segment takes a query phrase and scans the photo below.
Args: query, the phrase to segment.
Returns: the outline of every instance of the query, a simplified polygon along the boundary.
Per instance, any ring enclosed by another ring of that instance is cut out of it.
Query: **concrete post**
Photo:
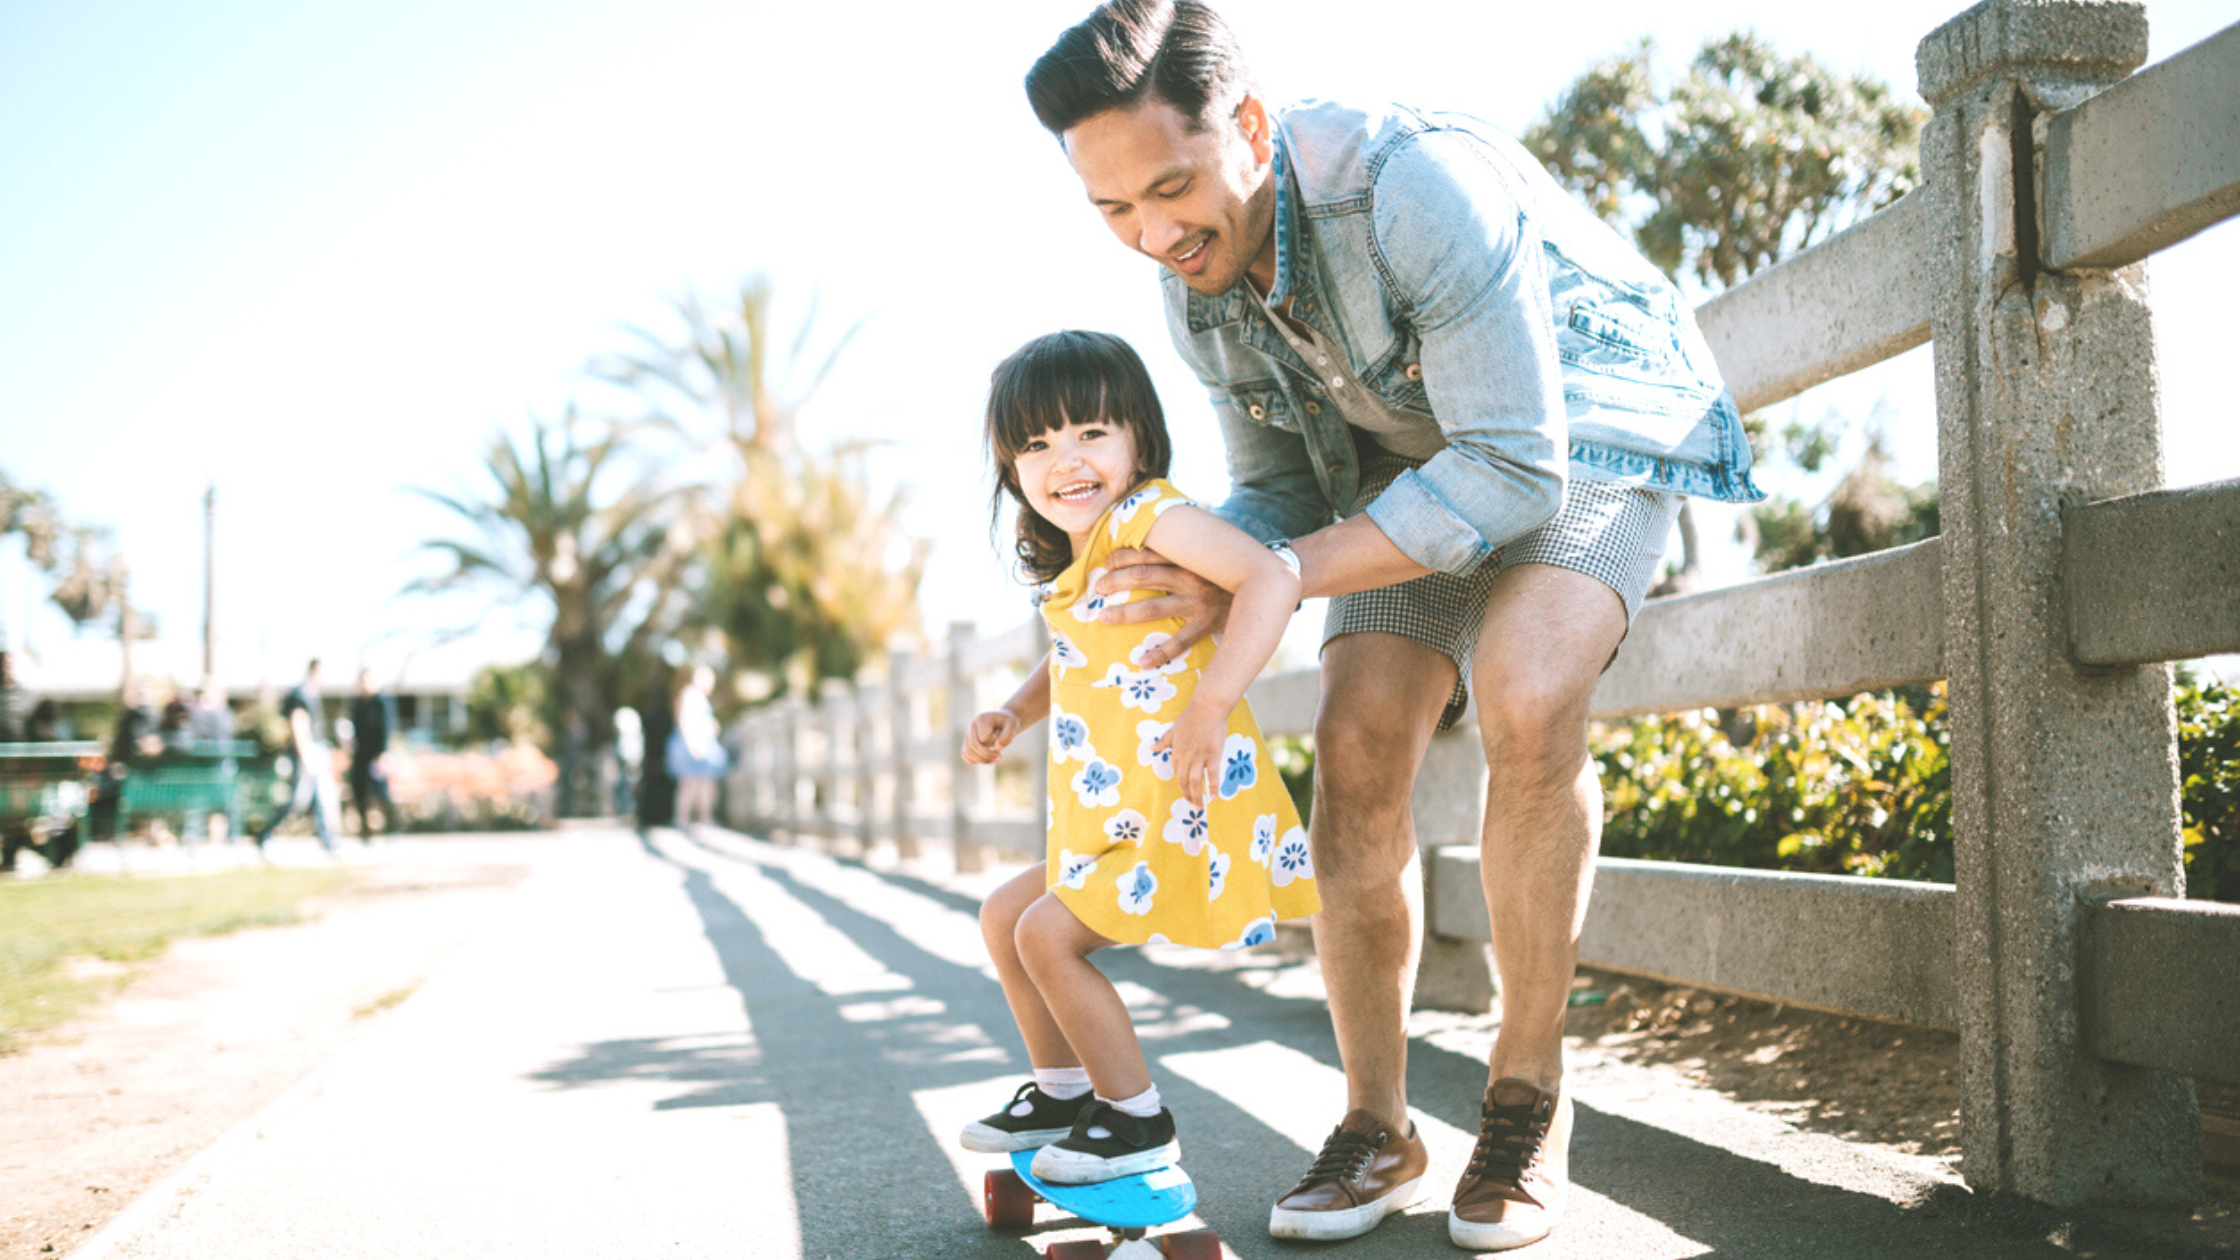
[[[2058,1204],[2189,1202],[2201,1196],[2200,1126],[2189,1081],[2096,1060],[2080,1026],[2082,908],[2094,898],[2175,892],[2181,883],[2173,718],[2167,666],[2086,670],[2069,657],[2061,585],[2061,509],[2162,484],[2153,341],[2142,267],[2058,275],[2038,269],[2035,139],[2040,118],[2125,77],[2145,56],[2145,21],[2138,3],[2097,0],[1986,0],[1929,34],[1917,52],[1922,94],[1936,112],[1922,143],[1940,433],[1946,662],[1950,682],[1963,1084],[1963,1172],[1974,1187]]]
[[[799,843],[803,824],[799,790],[800,768],[800,745],[805,716],[803,703],[797,695],[788,695],[778,708],[776,721],[775,826],[783,830],[786,843]]]
[[[878,807],[878,716],[885,707],[877,687],[857,680],[853,685],[849,706],[853,723],[855,831],[859,852],[867,856],[878,839],[881,817]]]
[[[972,817],[982,806],[984,769],[966,764],[960,756],[951,756],[951,841],[956,870],[962,873],[980,872],[989,864],[986,849],[972,840]],[[960,621],[951,623],[948,645],[947,723],[951,749],[961,749],[971,721],[978,711],[977,680],[970,670],[969,650],[975,635],[974,622]]]
[[[913,750],[918,738],[917,712],[912,689],[920,665],[916,652],[898,650],[891,659],[889,692],[891,737],[889,744],[892,822],[898,857],[907,860],[919,857],[922,851],[915,824],[916,781],[913,769]]]
[[[1435,737],[1418,772],[1411,797],[1422,884],[1422,945],[1411,1005],[1418,1007],[1483,1013],[1491,1010],[1498,988],[1491,947],[1487,942],[1444,935],[1437,930],[1435,893],[1428,884],[1438,876],[1429,855],[1444,845],[1479,845],[1485,817],[1487,771],[1482,746],[1474,729],[1467,728]],[[1483,891],[1473,888],[1470,894],[1483,899]]]
[[[818,773],[818,830],[834,851],[845,851],[845,840],[852,832],[845,822],[846,814],[842,794],[850,782],[845,770],[845,752],[853,745],[848,684],[840,679],[825,679],[820,682],[818,706],[820,711],[823,754]]]

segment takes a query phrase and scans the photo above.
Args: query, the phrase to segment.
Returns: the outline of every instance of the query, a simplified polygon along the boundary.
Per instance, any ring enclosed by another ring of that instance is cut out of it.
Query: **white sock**
[[[1156,1115],[1161,1109],[1160,1093],[1154,1084],[1138,1095],[1123,1100],[1103,1099],[1100,1094],[1100,1100],[1131,1116],[1148,1119]]]
[[[1079,1067],[1048,1069],[1036,1068],[1033,1073],[1035,1084],[1042,1093],[1055,1100],[1064,1101],[1077,1098],[1091,1091],[1091,1081],[1085,1069]]]

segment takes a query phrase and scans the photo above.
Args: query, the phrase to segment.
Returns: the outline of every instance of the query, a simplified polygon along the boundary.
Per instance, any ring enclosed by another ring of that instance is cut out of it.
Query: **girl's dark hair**
[[[992,372],[986,422],[986,441],[996,477],[991,499],[991,535],[998,526],[1007,500],[1016,506],[1017,524],[1014,552],[1025,574],[1035,583],[1055,579],[1074,559],[1069,534],[1036,513],[1027,501],[1016,474],[1016,460],[1027,442],[1070,424],[1101,422],[1128,429],[1135,442],[1134,484],[1168,475],[1172,449],[1156,392],[1144,363],[1125,340],[1107,333],[1067,330],[1035,338],[1000,363]]]
[[[1218,113],[1234,106],[1252,88],[1251,77],[1232,32],[1215,11],[1195,0],[1109,0],[1080,23],[1064,32],[1031,69],[1024,84],[1038,121],[1059,137],[1083,120],[1113,108],[1131,108],[1148,96],[1164,100],[1190,121],[1193,130],[1204,131]]]

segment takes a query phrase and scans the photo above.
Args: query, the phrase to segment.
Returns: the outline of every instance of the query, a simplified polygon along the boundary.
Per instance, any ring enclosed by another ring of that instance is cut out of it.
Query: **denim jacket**
[[[1433,425],[1446,447],[1387,487],[1364,510],[1401,551],[1432,570],[1466,574],[1504,544],[1554,515],[1570,475],[1743,503],[1761,499],[1740,417],[1688,309],[1664,276],[1567,193],[1514,140],[1467,116],[1306,101],[1281,113],[1275,138],[1276,272],[1270,298],[1344,352],[1355,378],[1391,406]],[[1360,474],[1354,434],[1246,284],[1208,298],[1164,272],[1166,310],[1175,346],[1209,389],[1223,428],[1234,490],[1219,513],[1263,539],[1322,529],[1355,505]]]

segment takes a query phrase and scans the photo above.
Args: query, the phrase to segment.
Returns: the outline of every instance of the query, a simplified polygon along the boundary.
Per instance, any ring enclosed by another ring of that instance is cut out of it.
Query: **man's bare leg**
[[[1603,798],[1586,743],[1586,714],[1593,686],[1625,633],[1624,605],[1608,586],[1579,572],[1543,565],[1519,565],[1497,579],[1473,664],[1473,686],[1490,774],[1481,863],[1500,981],[1502,1018],[1489,1064],[1489,1080],[1512,1076],[1553,1091],[1563,1077],[1562,1029],[1601,831]]]
[[[1487,813],[1481,844],[1481,867],[1501,988],[1501,1020],[1492,1052],[1478,1142],[1449,1214],[1449,1239],[1466,1249],[1493,1250],[1525,1245],[1546,1236],[1560,1220],[1569,1193],[1568,1152],[1573,1105],[1563,1088],[1563,1023],[1601,830],[1601,793],[1585,740],[1587,707],[1594,684],[1625,632],[1624,604],[1608,586],[1585,574],[1545,565],[1521,565],[1497,577],[1473,663],[1473,688],[1489,770]]]
[[[1405,1113],[1406,1024],[1419,954],[1422,917],[1420,870],[1409,806],[1415,776],[1457,674],[1452,660],[1436,650],[1392,634],[1361,633],[1342,636],[1324,647],[1321,702],[1316,721],[1315,794],[1310,833],[1322,907],[1315,919],[1315,941],[1347,1082],[1348,1110],[1301,1181],[1271,1208],[1270,1233],[1279,1238],[1327,1240],[1358,1236],[1416,1200],[1428,1166],[1428,1151]]]
[[[1315,943],[1347,1082],[1349,1110],[1363,1110],[1406,1130],[1406,1023],[1420,951],[1422,916],[1420,868],[1410,804],[1414,779],[1456,678],[1454,663],[1438,650],[1398,636],[1363,632],[1334,639],[1323,651],[1321,699],[1315,726],[1316,756],[1310,842],[1322,906],[1315,919]]]

